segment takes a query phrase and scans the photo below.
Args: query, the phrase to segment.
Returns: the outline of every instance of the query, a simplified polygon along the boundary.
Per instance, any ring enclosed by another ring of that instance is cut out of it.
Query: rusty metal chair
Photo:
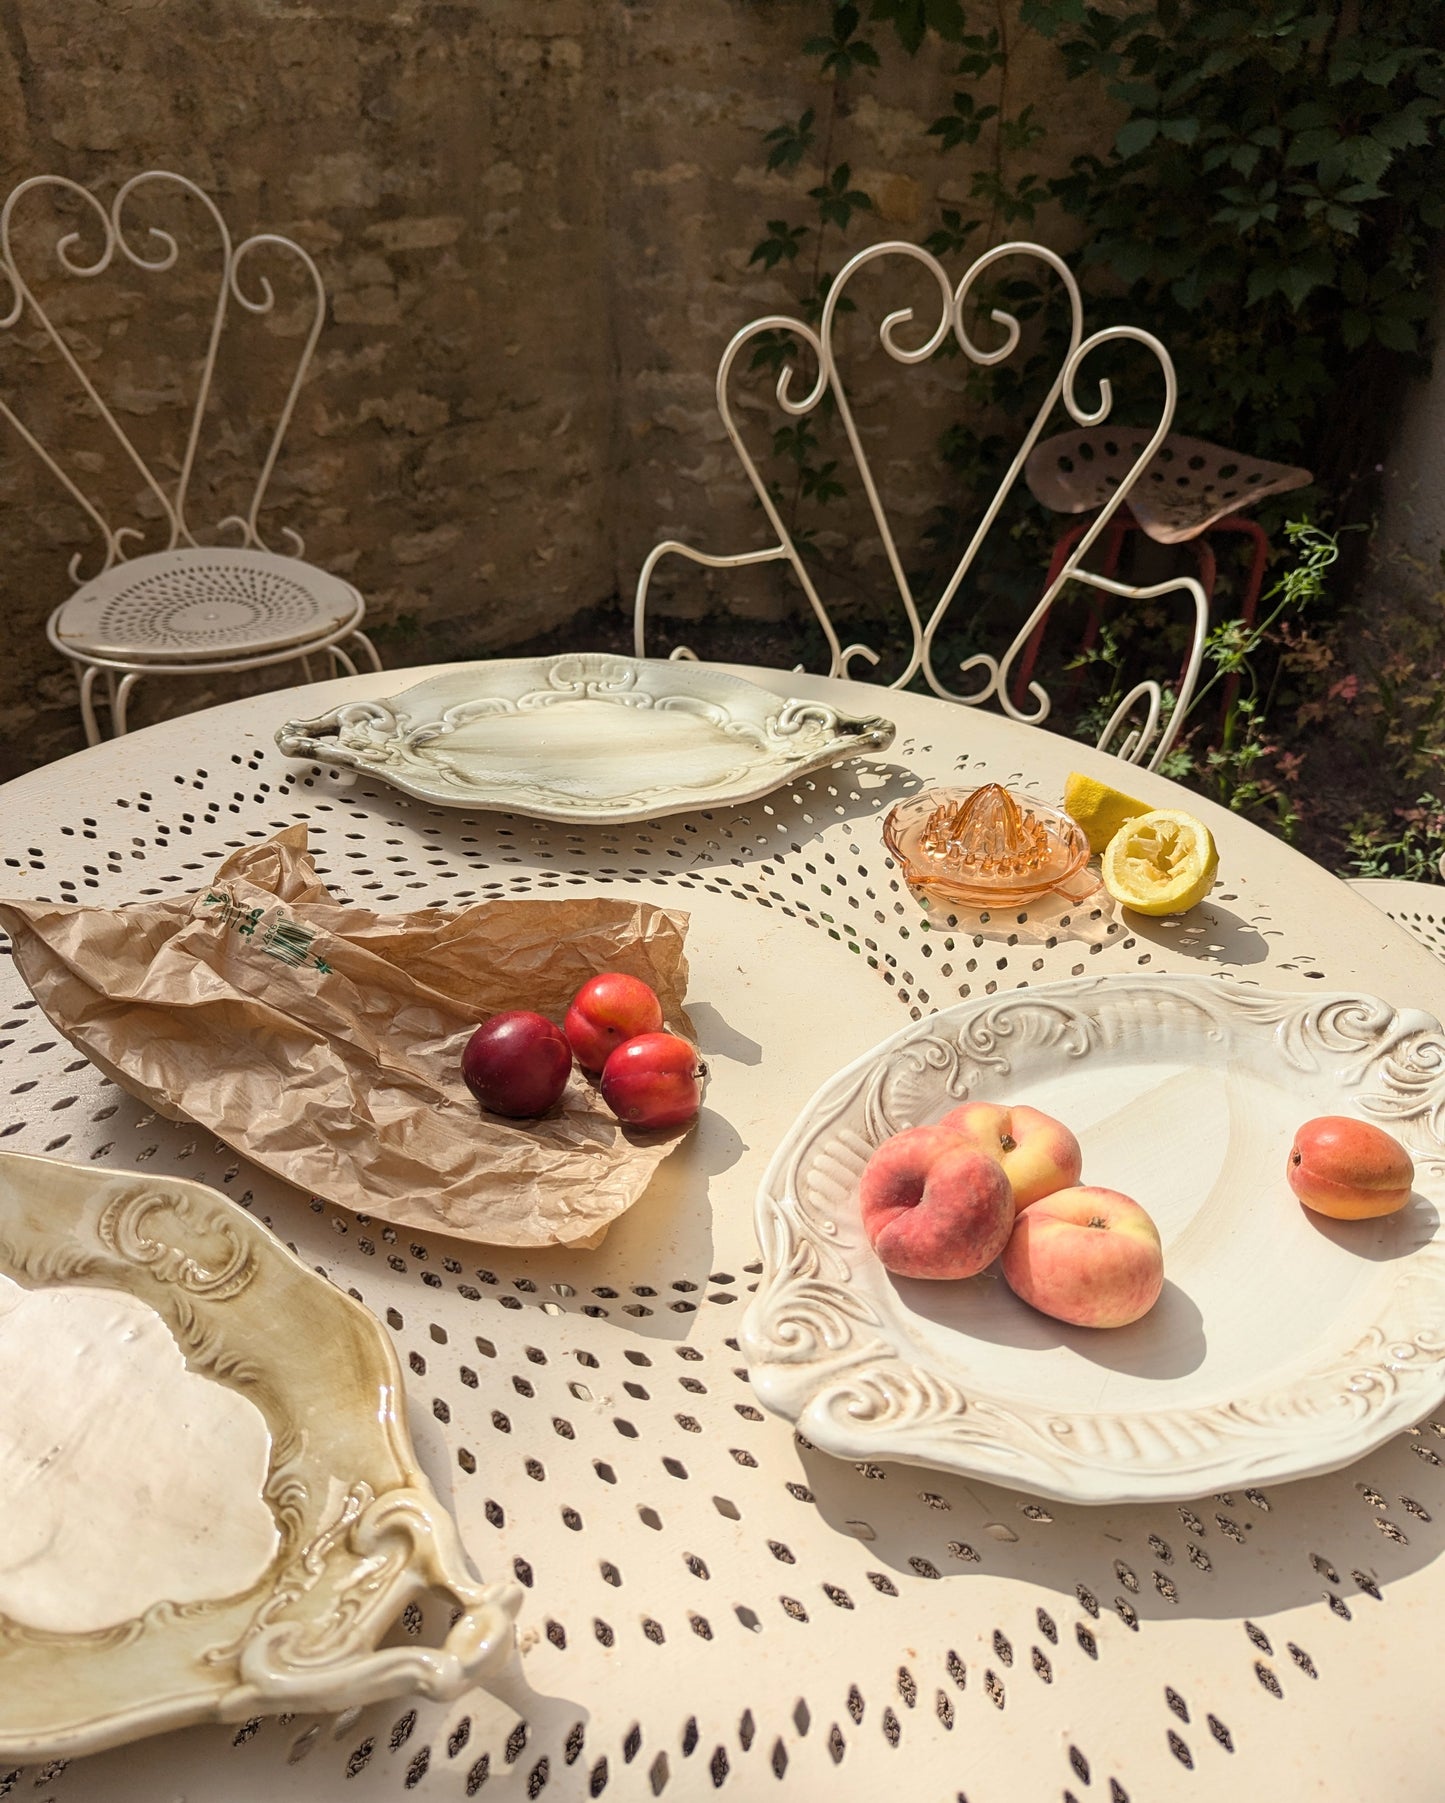
[[[1239,533],[1252,541],[1252,556],[1239,607],[1246,627],[1253,624],[1269,553],[1268,538],[1259,524],[1240,511],[1269,496],[1307,486],[1313,479],[1311,471],[1242,455],[1201,439],[1170,433],[1133,481],[1127,501],[1110,518],[1100,566],[1105,575],[1115,574],[1128,532],[1140,531],[1159,545],[1191,544],[1198,564],[1198,581],[1212,604],[1218,564],[1209,537],[1216,532]],[[1024,466],[1025,481],[1036,499],[1055,513],[1098,515],[1115,497],[1153,435],[1146,429],[1085,428],[1054,436],[1034,447]],[[1037,624],[1019,662],[1015,693],[1023,694],[1032,675],[1049,619],[1046,614]],[[1048,578],[1049,585],[1093,522],[1086,520],[1063,531],[1055,543]],[[1083,643],[1085,651],[1096,641],[1101,619],[1101,597],[1096,593]]]

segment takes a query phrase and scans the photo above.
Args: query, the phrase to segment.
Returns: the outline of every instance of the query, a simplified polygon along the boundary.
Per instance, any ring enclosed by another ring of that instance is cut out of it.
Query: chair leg
[[[315,682],[315,678],[309,654],[302,654],[300,660],[304,678],[307,683]]]
[[[1240,532],[1251,539],[1253,546],[1251,565],[1241,605],[1241,613],[1246,627],[1253,627],[1269,552],[1267,536],[1256,520],[1240,515],[1230,515],[1215,523],[1211,531],[1228,530]]]
[[[94,708],[93,691],[96,679],[101,672],[95,665],[87,665],[82,668],[78,667],[79,677],[79,699],[83,725],[88,747],[100,744],[101,736]]]
[[[123,676],[116,690],[113,708],[113,732],[116,737],[123,736],[127,730],[127,709],[130,696],[140,677],[140,672],[132,671]]]
[[[384,667],[372,642],[364,632],[357,630],[351,636],[350,642],[360,645],[374,670],[380,672]]]
[[[338,644],[329,647],[329,654],[332,661],[333,672],[339,674],[342,666],[347,674],[354,676],[359,673],[355,663],[348,653]]]

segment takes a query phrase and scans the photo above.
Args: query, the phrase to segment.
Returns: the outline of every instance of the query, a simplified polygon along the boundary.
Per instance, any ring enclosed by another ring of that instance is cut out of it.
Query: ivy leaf
[[[1316,162],[1336,148],[1340,141],[1339,129],[1332,127],[1319,127],[1302,130],[1295,135],[1285,150],[1284,161],[1286,167],[1295,167]]]
[[[972,144],[977,142],[983,124],[998,114],[997,106],[977,107],[971,95],[964,92],[954,92],[952,113],[938,118],[928,128],[928,135],[941,139],[940,150],[945,152],[963,144]]]
[[[1341,337],[1347,349],[1356,350],[1365,344],[1371,335],[1372,323],[1368,314],[1357,308],[1349,308],[1342,314],[1340,323]]]
[[[799,165],[814,139],[815,110],[809,107],[794,124],[784,123],[765,135],[764,142],[771,146],[767,158],[768,170],[793,169]]]
[[[942,225],[924,240],[924,248],[937,257],[964,250],[968,236],[978,230],[981,222],[975,219],[965,221],[956,209],[944,209],[941,213]]]
[[[1380,312],[1373,320],[1373,334],[1376,340],[1390,350],[1407,353],[1414,352],[1418,347],[1418,335],[1415,329],[1407,320],[1388,312]]]
[[[1426,119],[1411,108],[1384,115],[1370,127],[1369,137],[1393,151],[1428,143],[1430,134]]]
[[[787,333],[780,331],[769,331],[758,336],[754,343],[754,348],[749,367],[752,372],[763,368],[776,376],[788,360],[792,347],[792,341]]]
[[[1127,160],[1137,155],[1148,147],[1159,133],[1160,121],[1153,118],[1135,118],[1126,122],[1117,135],[1114,148],[1120,159]]]
[[[869,40],[855,34],[859,21],[858,8],[851,3],[834,6],[831,35],[818,35],[807,40],[803,46],[805,54],[821,56],[823,73],[831,73],[839,80],[844,80],[860,67],[877,68],[880,62],[878,53]]]
[[[1086,14],[1085,0],[1022,0],[1020,7],[1020,21],[1025,27],[1036,31],[1046,38],[1053,38],[1066,27],[1082,24]]]
[[[1328,285],[1334,274],[1334,260],[1327,251],[1317,250],[1292,262],[1281,274],[1279,287],[1297,313],[1305,299],[1318,288]]]
[[[788,458],[801,467],[818,444],[817,436],[807,420],[799,420],[796,424],[781,426],[774,431],[772,449],[775,456]]]
[[[1322,185],[1331,185],[1346,178],[1377,183],[1393,162],[1393,152],[1385,145],[1369,137],[1353,136],[1341,141],[1335,151],[1319,160],[1319,178]]]
[[[1046,135],[1046,128],[1034,118],[1035,108],[1031,104],[1024,107],[1014,119],[1001,121],[1000,133],[1004,146],[1009,150],[1024,151]],[[996,113],[998,108],[982,109],[990,115]]]
[[[916,54],[928,29],[934,30],[943,41],[958,42],[965,31],[965,17],[961,0],[873,0],[870,20],[892,23],[900,41],[910,55]]]
[[[791,227],[785,220],[775,219],[767,222],[769,236],[754,247],[748,263],[761,262],[766,270],[771,270],[781,262],[794,262],[799,254],[802,240],[811,228],[804,226]]]
[[[1337,116],[1333,109],[1318,101],[1310,101],[1292,108],[1283,115],[1282,125],[1291,132],[1332,127]]]
[[[847,492],[846,487],[834,476],[838,466],[837,460],[831,460],[818,467],[806,465],[800,469],[802,494],[822,505],[827,505],[831,500],[843,497]]]
[[[867,192],[849,187],[852,171],[847,162],[838,165],[827,182],[809,190],[809,197],[817,201],[822,222],[837,225],[841,231],[846,229],[854,211],[872,211],[873,203]]]

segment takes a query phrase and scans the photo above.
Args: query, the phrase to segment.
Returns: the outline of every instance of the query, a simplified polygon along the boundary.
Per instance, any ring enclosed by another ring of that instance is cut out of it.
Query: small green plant
[[[1439,794],[1429,793],[1419,796],[1412,808],[1397,810],[1393,820],[1388,821],[1378,814],[1365,814],[1348,831],[1348,865],[1352,872],[1360,876],[1434,882],[1445,880],[1445,802]]]
[[[1250,626],[1241,619],[1225,620],[1210,630],[1203,655],[1209,673],[1191,700],[1176,749],[1165,761],[1164,773],[1193,784],[1233,811],[1265,820],[1288,841],[1295,838],[1301,820],[1294,792],[1301,758],[1281,745],[1274,707],[1285,662],[1280,653],[1282,623],[1318,605],[1326,591],[1326,574],[1339,559],[1339,538],[1305,521],[1293,521],[1284,528],[1296,559],[1263,598],[1263,614]],[[1218,691],[1223,705],[1217,738],[1194,749],[1188,728]],[[1267,683],[1261,674],[1262,653],[1272,649]]]

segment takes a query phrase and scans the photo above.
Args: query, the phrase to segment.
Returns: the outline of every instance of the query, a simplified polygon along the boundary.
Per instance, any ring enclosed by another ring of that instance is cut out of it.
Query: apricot
[[[1395,1138],[1374,1124],[1350,1117],[1328,1116],[1311,1120],[1298,1129],[1287,1162],[1287,1178],[1297,1198],[1312,1211],[1336,1219],[1365,1219],[1387,1215],[1402,1209],[1410,1198],[1415,1167],[1409,1154]]]

